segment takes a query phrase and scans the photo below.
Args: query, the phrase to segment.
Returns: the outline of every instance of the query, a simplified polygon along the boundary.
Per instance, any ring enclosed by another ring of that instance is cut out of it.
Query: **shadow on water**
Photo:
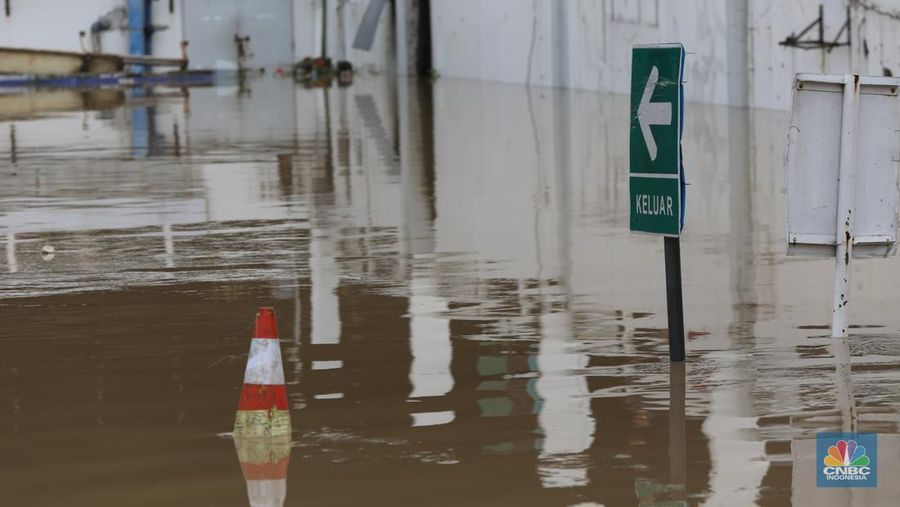
[[[442,79],[433,84],[362,76],[352,87],[308,91],[281,79],[250,80],[251,94],[228,87],[118,94],[108,107],[60,96],[60,106],[0,106],[0,148],[12,163],[0,169],[0,223],[6,258],[0,317],[10,324],[0,338],[1,485],[9,502],[25,504],[122,505],[358,504],[361,497],[389,504],[738,505],[831,502],[811,485],[815,432],[849,428],[879,432],[879,456],[896,456],[900,317],[894,311],[896,262],[858,263],[856,320],[865,331],[840,344],[814,334],[808,323],[823,321],[830,303],[831,263],[783,257],[783,157],[785,113],[696,105],[689,107],[684,148],[688,174],[687,229],[682,243],[689,363],[669,367],[661,240],[628,233],[627,97]],[[217,437],[230,428],[240,388],[253,313],[260,304],[277,308],[294,431],[292,441],[266,447]],[[26,95],[36,105],[50,100]]]

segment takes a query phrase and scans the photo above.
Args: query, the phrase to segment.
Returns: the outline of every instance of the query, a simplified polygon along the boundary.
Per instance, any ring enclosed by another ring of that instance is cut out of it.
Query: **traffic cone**
[[[289,434],[271,437],[235,437],[234,442],[244,478],[246,482],[249,502],[252,507],[283,507],[286,495],[286,480],[291,448]]]
[[[251,342],[250,351],[234,427],[234,437],[271,437],[291,434],[291,425],[279,343],[274,312],[273,308],[261,307],[257,313],[254,333]]]

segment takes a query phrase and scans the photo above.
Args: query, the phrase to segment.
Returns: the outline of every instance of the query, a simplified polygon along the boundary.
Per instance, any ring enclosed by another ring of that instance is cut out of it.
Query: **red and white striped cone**
[[[235,445],[243,475],[247,485],[247,493],[251,507],[283,507],[286,495],[286,479],[291,447],[289,434],[271,437],[235,437]]]
[[[234,427],[234,438],[283,436],[291,434],[291,425],[279,342],[277,332],[274,309],[262,306],[257,313],[255,327]]]

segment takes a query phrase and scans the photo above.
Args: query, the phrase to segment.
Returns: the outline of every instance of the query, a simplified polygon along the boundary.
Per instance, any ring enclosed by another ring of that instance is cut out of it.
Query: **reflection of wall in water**
[[[223,147],[234,148],[239,146],[246,150],[260,150],[264,147],[275,145],[294,147],[298,119],[293,113],[295,109],[294,86],[293,80],[273,78],[250,79],[243,90],[236,86],[223,86],[192,90],[186,128],[196,154],[205,154],[210,151],[221,151]]]
[[[557,93],[475,82],[445,79],[435,85],[436,131],[436,238],[438,251],[466,253],[480,278],[500,277],[554,279],[565,277],[574,296],[612,309],[664,313],[661,240],[627,233],[627,128],[627,102],[620,97],[580,92]],[[720,281],[729,279],[721,255],[727,251],[732,223],[730,194],[746,194],[751,190],[730,180],[735,171],[749,180],[747,165],[730,169],[732,158],[728,136],[729,109],[698,105],[685,120],[694,134],[684,139],[689,186],[685,255],[685,274],[696,289],[686,293],[688,305],[702,309],[699,320],[706,325],[709,316],[731,312],[732,303]],[[635,269],[645,274],[642,284],[634,284]],[[568,135],[560,136],[553,129],[566,124]]]
[[[552,124],[547,122],[552,107],[548,90],[532,91],[517,87],[458,80],[441,80],[435,86],[436,249],[440,251],[468,253],[482,278],[558,278],[560,271],[554,220],[547,216],[558,209],[555,180],[558,171],[553,168]],[[532,120],[532,107],[538,120]]]
[[[473,262],[476,277],[560,278],[566,262],[571,262],[570,289],[581,305],[591,302],[601,308],[654,313],[646,325],[664,327],[665,308],[661,240],[627,232],[627,128],[628,104],[624,97],[578,92],[555,93],[539,89],[527,90],[498,84],[443,79],[435,85],[436,250],[462,253],[456,260]],[[756,330],[770,336],[782,332],[785,316],[794,315],[813,324],[826,317],[832,265],[829,261],[783,258],[783,186],[786,116],[779,112],[731,110],[722,106],[694,105],[687,109],[684,146],[688,190],[686,225],[683,246],[687,326],[713,333],[699,342],[727,346],[720,338],[732,331],[747,332],[747,324],[759,319],[769,322]],[[893,312],[887,306],[894,291],[887,282],[898,263],[888,260],[857,263],[857,299],[866,303],[851,306],[855,323],[883,323]],[[555,135],[552,125],[560,111],[567,111],[568,136]],[[559,234],[559,227],[571,229],[563,236]],[[633,283],[639,271],[642,283]]]

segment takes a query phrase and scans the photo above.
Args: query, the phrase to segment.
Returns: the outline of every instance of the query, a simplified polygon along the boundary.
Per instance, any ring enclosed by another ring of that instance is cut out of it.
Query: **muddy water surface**
[[[348,89],[298,89],[288,80],[260,79],[236,88],[7,95],[0,100],[0,234],[5,250],[0,299],[0,489],[3,505],[248,505],[248,489],[230,436],[256,307],[276,307],[294,430],[284,505],[895,505],[900,494],[898,429],[900,401],[900,267],[895,259],[859,262],[854,269],[850,340],[829,339],[832,262],[783,256],[783,160],[786,113],[691,105],[686,121],[687,227],[682,243],[689,362],[683,367],[668,364],[661,239],[628,233],[627,97],[441,79],[432,86],[363,77]],[[864,493],[815,488],[815,434],[843,430],[879,432],[880,487]]]

